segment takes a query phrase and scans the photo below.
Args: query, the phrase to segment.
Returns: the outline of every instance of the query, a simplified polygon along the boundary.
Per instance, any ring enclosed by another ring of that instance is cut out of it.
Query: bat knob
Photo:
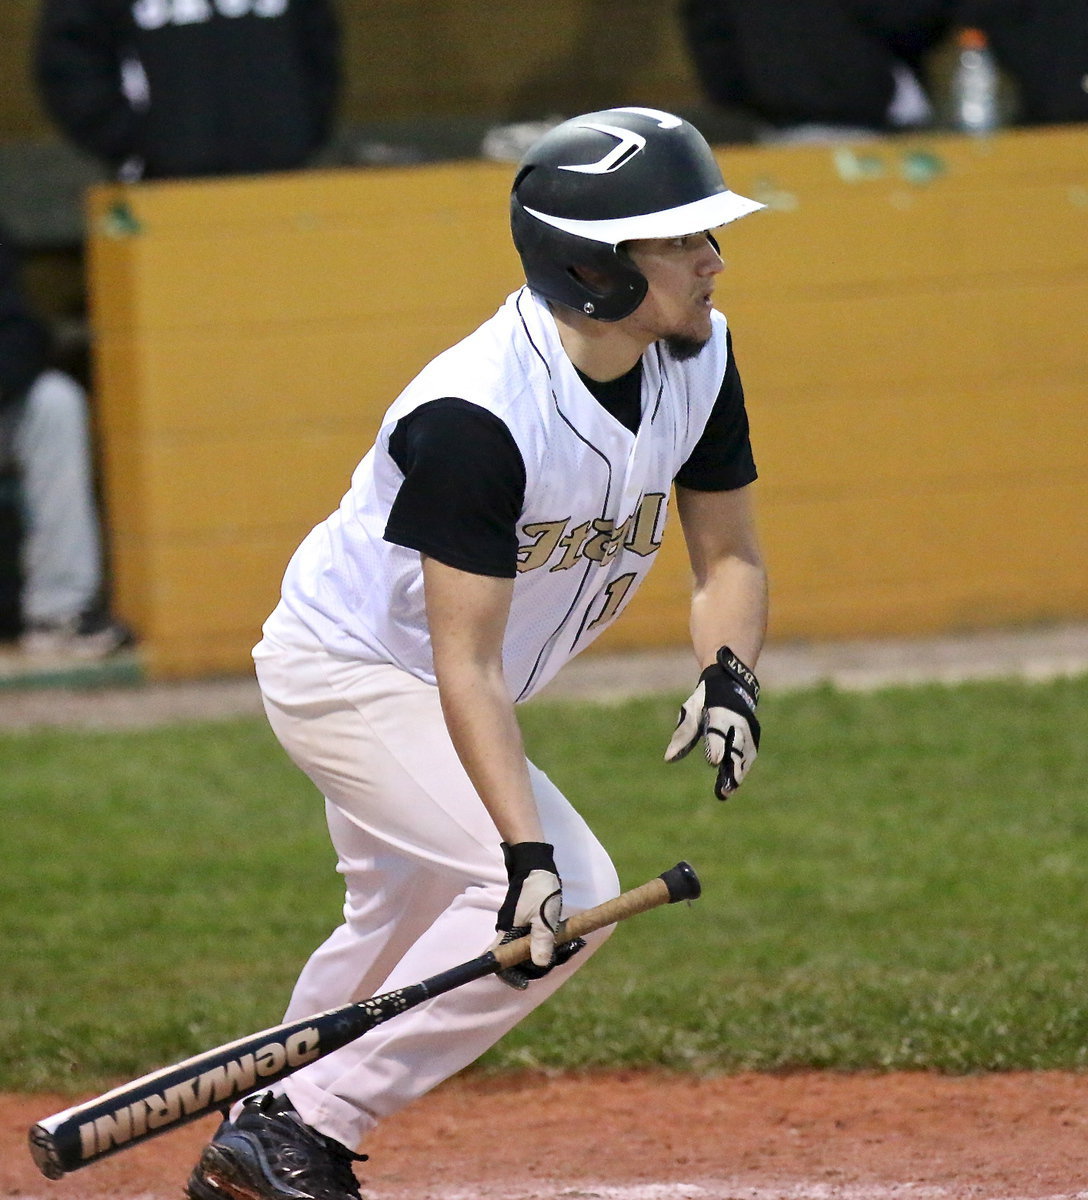
[[[681,861],[671,868],[662,873],[660,877],[664,882],[668,891],[669,903],[675,903],[680,901],[697,899],[701,894],[701,884],[695,871],[691,864],[685,861]]]

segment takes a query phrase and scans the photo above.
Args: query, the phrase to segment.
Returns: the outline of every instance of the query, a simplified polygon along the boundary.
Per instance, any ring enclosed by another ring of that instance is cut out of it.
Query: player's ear
[[[583,283],[596,293],[603,295],[609,290],[610,281],[606,273],[589,266],[576,266],[571,269],[573,274]]]

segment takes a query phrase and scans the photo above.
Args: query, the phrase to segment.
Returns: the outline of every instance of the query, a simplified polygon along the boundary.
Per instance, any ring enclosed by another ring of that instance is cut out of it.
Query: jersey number
[[[586,626],[587,631],[608,623],[617,617],[636,578],[636,573],[629,573],[618,577],[610,582],[605,589],[604,604],[599,614]]]

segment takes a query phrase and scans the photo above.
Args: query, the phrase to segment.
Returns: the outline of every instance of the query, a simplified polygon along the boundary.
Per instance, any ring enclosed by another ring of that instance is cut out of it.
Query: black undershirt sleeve
[[[728,364],[716,402],[699,441],[674,480],[679,486],[702,491],[722,491],[733,490],[750,484],[758,477],[750,441],[749,424],[745,406],[743,388],[733,354],[731,333],[727,333]]]
[[[498,417],[481,407],[458,398],[446,397],[425,403],[397,422],[389,441],[389,452],[405,477],[392,506],[384,535],[386,540],[415,550],[457,569],[486,576],[515,578],[517,562],[517,522],[523,506],[526,480],[523,460],[509,429]]]

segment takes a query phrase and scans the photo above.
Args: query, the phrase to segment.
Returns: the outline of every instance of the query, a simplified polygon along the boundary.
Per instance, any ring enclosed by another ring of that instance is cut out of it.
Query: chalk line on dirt
[[[842,1184],[791,1181],[774,1184],[724,1180],[719,1182],[688,1183],[677,1182],[628,1185],[590,1184],[550,1187],[535,1185],[528,1191],[493,1185],[456,1191],[427,1189],[417,1200],[1088,1200],[1088,1192],[1062,1193],[1031,1197],[991,1190],[979,1183],[968,1183],[951,1188],[911,1183],[864,1183]],[[382,1191],[363,1190],[369,1200],[385,1200]],[[413,1200],[407,1195],[397,1192],[395,1200]]]
[[[529,1190],[492,1183],[473,1186],[466,1190],[428,1187],[414,1194],[398,1189],[390,1194],[363,1186],[365,1200],[1088,1200],[1088,1191],[1066,1192],[1032,1196],[995,1190],[981,1182],[957,1184],[954,1188],[909,1182],[840,1184],[797,1181],[754,1184],[739,1180],[649,1183],[629,1185],[597,1184],[561,1185],[533,1184]],[[162,1200],[161,1195],[151,1192],[125,1194],[120,1200]],[[5,1193],[5,1200],[43,1200],[37,1193]]]

